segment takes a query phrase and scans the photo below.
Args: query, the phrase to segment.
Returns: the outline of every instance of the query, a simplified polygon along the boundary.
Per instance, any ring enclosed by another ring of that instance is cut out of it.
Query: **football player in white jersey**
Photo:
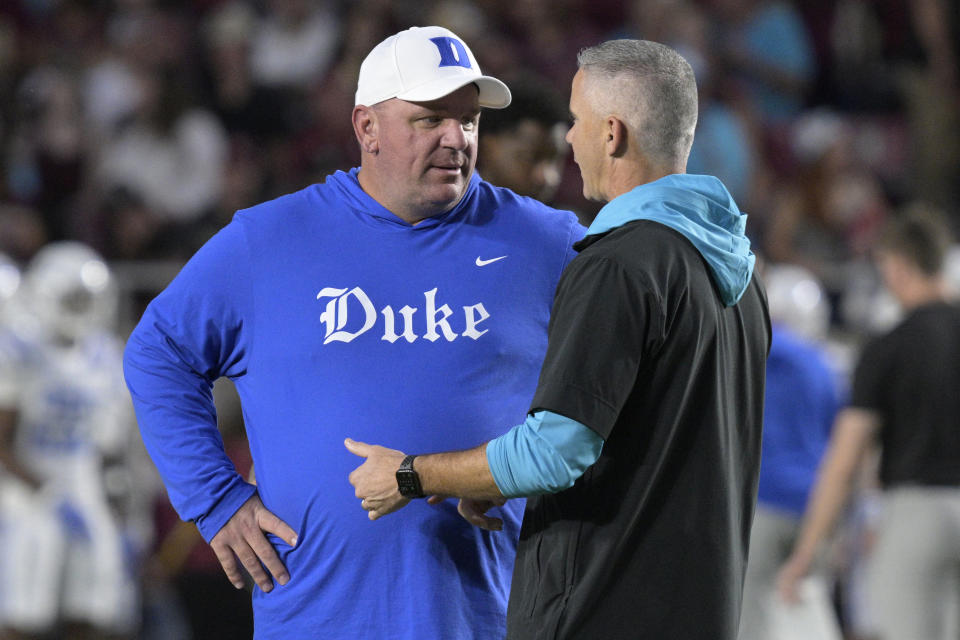
[[[108,265],[91,249],[79,243],[59,242],[43,248],[25,270],[7,338],[0,345],[0,462],[4,468],[0,489],[0,511],[4,524],[0,580],[0,636],[31,638],[54,632],[62,638],[123,636],[134,630],[138,612],[137,590],[125,547],[120,519],[108,496],[103,463],[121,455],[133,430],[132,411],[122,378],[120,343],[110,330],[117,302],[116,288]]]

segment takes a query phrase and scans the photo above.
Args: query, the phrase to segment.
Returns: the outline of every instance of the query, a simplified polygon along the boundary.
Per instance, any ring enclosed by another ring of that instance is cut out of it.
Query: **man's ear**
[[[371,107],[363,105],[356,105],[353,110],[352,115],[352,122],[355,134],[361,148],[362,152],[374,154],[378,153],[379,149],[378,121],[376,111]]]
[[[626,124],[618,117],[611,115],[606,118],[605,125],[605,149],[608,156],[615,157],[621,157],[626,153],[628,145],[628,130]]]

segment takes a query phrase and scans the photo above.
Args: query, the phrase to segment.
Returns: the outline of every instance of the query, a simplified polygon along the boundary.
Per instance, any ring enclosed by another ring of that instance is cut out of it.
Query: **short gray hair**
[[[589,74],[589,84],[599,79],[604,85],[602,91],[589,90],[590,99],[597,110],[615,114],[622,118],[632,130],[643,152],[658,160],[668,162],[686,162],[692,143],[698,115],[698,102],[696,80],[690,64],[676,51],[664,45],[652,41],[624,39],[607,41],[581,50],[577,58],[579,68]]]

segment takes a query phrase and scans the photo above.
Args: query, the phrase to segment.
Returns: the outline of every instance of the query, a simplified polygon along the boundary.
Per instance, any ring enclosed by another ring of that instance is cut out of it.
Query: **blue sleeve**
[[[212,393],[213,381],[222,376],[243,376],[249,355],[246,347],[252,329],[245,305],[250,305],[250,272],[245,240],[236,221],[212,238],[188,263],[170,285],[149,306],[128,341],[124,354],[124,375],[135,407],[142,438],[164,481],[172,504],[182,519],[194,521],[208,542],[246,500],[257,490],[243,480],[226,454],[218,428]]]
[[[539,411],[527,417],[526,421],[488,443],[486,453],[489,467],[496,483],[502,494],[507,497],[517,497],[559,492],[572,486],[588,467],[598,460],[604,441],[598,434],[588,427],[576,421],[549,411]]]

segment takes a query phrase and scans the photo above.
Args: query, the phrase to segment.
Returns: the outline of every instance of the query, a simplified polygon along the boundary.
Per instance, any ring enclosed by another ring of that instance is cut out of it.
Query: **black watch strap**
[[[404,458],[396,473],[396,477],[399,491],[402,496],[409,498],[421,498],[425,497],[421,487],[419,476],[413,467],[413,462],[417,455],[409,455]]]

